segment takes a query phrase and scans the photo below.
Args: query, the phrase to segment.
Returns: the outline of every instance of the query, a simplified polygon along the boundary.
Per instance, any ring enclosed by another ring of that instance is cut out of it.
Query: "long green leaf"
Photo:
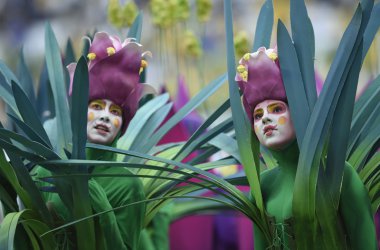
[[[379,28],[380,24],[380,19],[378,18],[380,14],[380,4],[379,2],[373,7],[372,11],[370,19],[369,19],[367,27],[364,33],[363,40],[363,55],[362,60],[364,60],[365,56],[366,55]],[[373,5],[373,0],[372,3]]]
[[[262,7],[261,7],[259,15],[257,22],[254,40],[253,45],[253,51],[257,51],[259,47],[263,47],[269,48],[270,44],[271,37],[273,24],[274,15],[273,4],[273,0],[266,0]]]
[[[71,118],[73,148],[71,157],[74,159],[85,159],[86,155],[85,147],[87,139],[86,125],[87,123],[87,111],[89,87],[89,83],[87,63],[85,58],[81,55],[75,70],[73,82],[72,107]],[[73,180],[73,214],[76,219],[91,215],[92,211],[90,196],[88,186],[88,177],[75,177]],[[81,249],[95,249],[95,229],[93,220],[87,220],[83,222],[75,224],[77,239],[87,238],[87,242],[81,240],[77,241],[78,247]],[[77,173],[88,173],[87,165],[83,166],[79,166],[75,171]]]
[[[53,151],[41,144],[30,140],[25,137],[11,131],[4,129],[0,129],[0,136],[3,140],[12,139],[20,143],[32,151],[36,152],[36,154],[43,157],[47,159],[59,159],[59,156]]]
[[[207,128],[227,110],[230,106],[229,100],[225,101],[220,107],[207,118],[204,122],[191,136],[186,142],[183,146],[179,151],[175,157],[176,160],[178,156],[178,155],[182,154],[183,151],[188,149],[186,148],[193,143],[193,141],[197,139]],[[183,159],[182,157],[181,161]]]
[[[43,139],[45,145],[49,145],[51,148],[51,144],[47,134],[43,127],[35,108],[28,98],[28,97],[18,84],[12,81],[12,88],[16,103],[17,106],[23,120],[31,129]]]
[[[23,53],[23,49],[21,49],[19,58],[18,69],[18,73],[20,81],[20,84],[25,92],[30,102],[33,106],[35,109],[36,107],[36,97],[35,95],[33,81],[30,72],[27,67],[25,61]]]
[[[225,23],[227,47],[227,62],[228,74],[229,90],[233,121],[235,129],[238,146],[243,166],[248,179],[253,196],[258,207],[261,213],[260,216],[262,220],[257,226],[258,226],[269,241],[270,237],[269,227],[265,216],[263,199],[261,191],[258,168],[259,162],[258,147],[256,147],[256,151],[254,154],[251,141],[252,135],[251,125],[243,109],[237,84],[235,80],[236,69],[235,65],[234,44],[233,42],[232,5],[230,0],[224,0],[224,9]]]
[[[58,135],[56,149],[62,157],[65,157],[64,148],[68,149],[71,142],[72,134],[68,103],[67,98],[64,78],[62,62],[60,50],[56,39],[52,29],[50,25],[46,23],[45,30],[46,60],[51,87],[53,94],[54,98],[55,112],[57,121],[56,123]]]
[[[240,157],[236,140],[230,136],[229,136],[224,133],[220,133],[219,135],[214,138],[211,139],[208,143],[222,150],[227,153],[233,157],[238,161],[241,162],[241,157]]]
[[[292,118],[296,133],[297,141],[300,148],[301,148],[310,117],[311,112],[311,108],[308,100],[308,96],[303,85],[302,75],[299,67],[300,63],[297,58],[297,54],[294,46],[284,24],[280,20],[278,23],[278,30],[277,34],[278,40],[278,50],[281,72],[288,101]]]
[[[52,148],[51,144],[44,141],[44,139],[38,134],[28,125],[14,116],[10,114],[8,114],[8,118],[9,116],[15,124],[25,133],[25,135],[33,141],[39,142],[40,143],[49,148]]]
[[[225,80],[226,76],[222,75],[213,81],[204,88],[195,96],[184,106],[163,125],[154,133],[147,144],[145,144],[143,148],[141,148],[140,152],[148,152],[153,146],[157,144],[164,135],[187,115],[202,103],[206,99],[217,90],[221,87]]]
[[[88,102],[89,84],[87,63],[83,55],[79,60],[75,70],[74,78],[73,83],[72,106],[71,119],[72,132],[73,138],[72,137],[73,145],[72,158],[77,159],[84,159],[86,156],[85,147],[87,139],[86,125],[87,123],[87,108]]]
[[[126,131],[124,136],[119,139],[118,144],[118,148],[125,149],[130,149],[130,147],[135,140],[136,137],[140,132],[148,120],[152,115],[156,111],[168,102],[169,98],[169,94],[167,93],[154,98],[141,107],[137,111],[135,115],[131,121]]]
[[[135,38],[137,42],[140,42],[141,38],[142,29],[143,19],[143,14],[141,10],[138,15],[136,17],[128,33],[127,37],[130,38]]]
[[[7,214],[4,218],[0,228],[0,249],[9,250],[13,250],[14,246],[14,240],[18,223],[24,211],[19,211],[21,212],[15,212]]]
[[[294,47],[296,51],[299,63],[298,65],[302,76],[302,81],[305,93],[307,98],[309,114],[311,113],[314,107],[317,97],[315,77],[314,69],[315,47],[314,33],[312,24],[308,15],[305,3],[303,0],[291,0],[290,3],[290,10],[291,24],[292,36],[294,43]],[[303,107],[306,109],[307,106]]]
[[[297,246],[303,249],[308,249],[314,247],[314,240],[312,236],[316,234],[315,205],[317,179],[320,161],[327,135],[327,131],[330,126],[334,109],[344,81],[342,81],[347,75],[347,71],[350,67],[357,48],[356,42],[360,28],[362,16],[361,6],[359,6],[350,24],[344,34],[340,45],[329,72],[325,85],[315,106],[308,125],[300,150],[300,154],[294,188],[293,205],[293,214],[298,222],[295,228],[295,232],[297,240]]]
[[[370,183],[371,179],[373,178],[375,173],[379,173],[380,161],[380,152],[378,152],[374,154],[365,166],[359,173],[359,175],[364,184]]]
[[[362,48],[360,48],[355,57],[354,62],[350,69],[345,83],[337,104],[333,119],[332,118],[331,132],[329,140],[328,155],[327,154],[326,169],[327,185],[323,187],[330,192],[335,210],[338,209],[340,197],[340,189],[343,177],[347,147],[349,142],[350,124],[352,118],[355,99],[356,90],[361,66]]]
[[[6,79],[4,75],[0,74],[0,96],[3,100],[8,106],[16,115],[20,117],[19,111],[18,111],[16,103],[10,86],[6,81]],[[2,62],[0,60],[0,67]]]
[[[358,144],[357,143],[361,135],[365,130],[373,121],[372,117],[377,116],[378,109],[377,107],[379,102],[378,101],[380,97],[380,76],[378,76],[371,84],[355,104],[354,111],[354,116],[351,124],[351,128],[347,153],[347,158],[350,157],[355,150]]]

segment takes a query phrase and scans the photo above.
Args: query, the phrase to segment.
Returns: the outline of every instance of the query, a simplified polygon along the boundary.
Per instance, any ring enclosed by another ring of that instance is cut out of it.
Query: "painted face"
[[[88,141],[94,143],[106,145],[110,145],[113,141],[120,130],[122,125],[122,109],[111,101],[103,99],[96,99],[98,100],[93,100],[89,103],[88,108],[87,136]]]
[[[289,109],[287,104],[281,101],[275,100],[266,100],[256,105],[253,114],[254,126],[254,130],[257,137],[261,144],[270,149],[283,149],[287,147],[290,143],[294,141],[295,135],[294,127],[291,120]]]

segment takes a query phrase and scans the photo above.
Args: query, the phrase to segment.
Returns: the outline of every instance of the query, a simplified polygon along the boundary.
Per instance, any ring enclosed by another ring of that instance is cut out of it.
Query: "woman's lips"
[[[265,126],[263,131],[264,135],[269,136],[271,136],[272,135],[274,130],[278,130],[276,128],[276,126],[272,125],[267,125],[269,126]]]
[[[97,131],[99,134],[105,135],[105,134],[109,133],[109,128],[107,126],[100,124],[99,124],[94,127]]]

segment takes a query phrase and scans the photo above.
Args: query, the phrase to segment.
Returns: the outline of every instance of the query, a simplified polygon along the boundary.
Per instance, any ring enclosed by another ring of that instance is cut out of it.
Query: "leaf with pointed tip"
[[[315,76],[314,69],[315,47],[315,43],[313,27],[309,17],[307,11],[304,0],[291,0],[290,3],[290,11],[291,23],[292,37],[294,42],[294,46],[297,56],[299,64],[298,64],[302,77],[303,88],[306,94],[308,106],[303,107],[305,108],[308,107],[309,114],[311,113],[314,107],[317,97]]]
[[[18,84],[12,81],[12,88],[16,103],[16,104],[21,115],[25,123],[35,131],[44,140],[45,144],[50,145],[51,145],[47,134],[43,127],[38,115],[34,107],[31,103],[24,91],[22,90]]]
[[[164,124],[153,134],[148,143],[147,143],[138,151],[145,153],[152,149],[153,146],[157,144],[166,133],[171,129],[187,115],[193,110],[201,104],[201,103],[222,86],[225,81],[225,75],[222,75],[213,81],[204,88],[176,113]]]
[[[38,155],[43,157],[47,159],[59,159],[59,157],[55,152],[43,145],[37,142],[32,141],[23,136],[8,130],[0,128],[0,137],[4,140],[12,139],[20,143],[30,150],[35,152]]]
[[[53,93],[54,99],[55,112],[57,121],[56,123],[58,136],[56,143],[57,143],[56,148],[60,155],[64,157],[63,148],[69,148],[69,144],[71,144],[72,135],[71,126],[68,103],[67,98],[65,87],[65,83],[61,55],[59,47],[56,38],[50,25],[47,23],[45,27],[45,35],[46,57],[46,61],[51,87]]]
[[[273,5],[273,0],[266,0],[262,7],[261,7],[259,15],[257,22],[254,40],[253,47],[253,51],[257,51],[259,47],[264,47],[269,48],[270,44],[273,25],[274,14]]]
[[[141,107],[137,111],[135,115],[131,121],[125,133],[119,140],[117,146],[123,149],[129,149],[135,140],[136,136],[138,136],[150,117],[159,109],[167,103],[169,99],[169,94],[167,93],[159,96],[151,100]]]
[[[296,133],[297,141],[300,148],[302,145],[303,141],[310,117],[311,111],[308,104],[307,94],[303,85],[302,75],[299,67],[300,63],[299,63],[296,51],[290,37],[284,24],[279,19],[278,26],[278,30],[277,34],[278,40],[278,50],[281,72],[292,118]]]
[[[251,125],[243,109],[237,84],[235,80],[236,69],[235,60],[233,36],[233,28],[232,5],[230,0],[224,0],[224,8],[225,24],[227,47],[227,65],[228,73],[229,91],[232,113],[233,122],[235,129],[236,137],[243,166],[252,191],[253,196],[261,214],[260,213],[261,220],[255,223],[261,230],[265,236],[265,237],[269,242],[270,236],[269,227],[265,220],[266,216],[264,210],[264,205],[261,191],[259,175],[259,148],[257,144],[252,142],[252,132]]]
[[[372,11],[371,16],[368,22],[368,24],[363,36],[363,55],[362,60],[364,60],[365,56],[367,53],[378,30],[379,30],[380,22],[380,17],[379,19],[380,11],[380,2],[379,2],[373,7]]]
[[[373,117],[378,115],[379,109],[377,107],[379,103],[378,101],[380,98],[380,76],[378,76],[371,84],[368,88],[358,100],[355,104],[350,134],[349,143],[347,153],[347,158],[349,158],[356,149],[358,144],[357,143],[362,133],[364,133],[367,126],[373,122]]]
[[[53,95],[49,81],[46,62],[44,61],[42,70],[41,70],[37,94],[37,110],[40,118],[42,122],[44,122],[48,119],[55,116],[54,100]]]
[[[36,107],[36,99],[35,95],[33,82],[31,74],[26,65],[23,53],[23,49],[21,49],[19,59],[18,69],[18,73],[20,81],[20,86],[22,87],[26,94],[30,102],[33,106],[35,109]]]
[[[72,158],[77,159],[82,159],[86,158],[85,147],[87,139],[87,112],[89,87],[89,83],[87,63],[83,55],[79,60],[75,70],[73,82],[72,104],[71,119],[73,148],[72,153]]]
[[[27,124],[20,120],[16,117],[11,114],[7,114],[24,133],[33,141],[34,141],[38,142],[51,149],[52,149],[52,146],[49,141],[47,142],[38,134]]]
[[[0,96],[3,100],[8,106],[16,115],[20,117],[20,114],[17,108],[16,102],[15,102],[11,87],[8,84],[4,75],[2,74],[0,74]],[[1,60],[0,62],[0,67],[1,65]]]
[[[130,38],[135,38],[138,43],[140,42],[141,38],[142,28],[143,18],[142,11],[140,11],[138,15],[136,17],[128,33],[127,37]]]

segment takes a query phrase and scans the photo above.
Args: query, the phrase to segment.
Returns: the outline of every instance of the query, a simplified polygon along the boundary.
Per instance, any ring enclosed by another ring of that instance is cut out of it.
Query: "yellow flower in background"
[[[177,4],[178,0],[151,0],[150,5],[153,21],[154,24],[162,28],[166,28],[171,26],[175,23],[176,9]]]
[[[188,19],[190,15],[190,5],[188,0],[177,0],[177,7],[176,16],[179,21],[184,21]]]
[[[126,3],[122,9],[121,12],[121,18],[123,21],[124,26],[130,27],[133,23],[138,14],[138,9],[134,1],[129,1],[131,2]]]
[[[108,7],[108,19],[109,23],[118,28],[126,27],[130,27],[138,14],[138,9],[134,1],[129,1],[123,6],[121,6],[119,0],[109,0]]]
[[[235,49],[236,57],[239,58],[243,57],[247,51],[250,51],[250,46],[249,42],[248,35],[245,31],[240,31],[235,35],[234,40],[234,45]]]
[[[210,19],[212,10],[212,0],[197,0],[196,3],[197,11],[197,15],[198,21],[202,22],[206,22]]]
[[[193,57],[198,58],[202,55],[203,52],[200,41],[199,40],[195,35],[193,32],[188,30],[188,31],[185,32],[185,35],[183,40],[184,48],[186,52],[186,54]]]

